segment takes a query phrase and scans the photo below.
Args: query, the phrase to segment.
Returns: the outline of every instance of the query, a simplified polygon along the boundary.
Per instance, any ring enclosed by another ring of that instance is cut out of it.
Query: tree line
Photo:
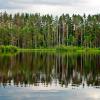
[[[9,14],[5,12],[3,14],[1,11],[0,16],[0,45],[11,45],[16,46],[22,48],[39,48],[44,47],[42,48],[50,47],[54,47],[59,45],[74,46],[94,47],[99,47],[100,45],[100,14],[94,15],[90,15],[86,16],[85,13],[83,16],[74,14],[71,16],[68,14],[63,14],[60,16],[54,16],[46,14],[48,15],[33,14],[23,13]]]

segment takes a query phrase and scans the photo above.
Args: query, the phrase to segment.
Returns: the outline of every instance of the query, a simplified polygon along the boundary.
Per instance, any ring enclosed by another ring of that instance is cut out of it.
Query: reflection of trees
[[[68,86],[68,84],[77,85],[83,84],[86,82],[88,86],[91,85],[95,86],[99,86],[100,84],[100,70],[99,66],[100,64],[99,59],[100,61],[100,56],[98,55],[77,55],[70,55],[68,54],[64,55],[56,54],[38,53],[20,53],[20,54],[15,56],[9,57],[3,56],[5,57],[0,57],[0,83],[3,83],[3,85],[7,85],[5,84],[8,83],[10,84],[11,80],[13,80],[15,85],[22,84],[26,85],[28,84],[32,84],[37,85],[37,83],[44,83],[45,85],[52,84],[52,82],[58,83],[59,82],[63,87],[63,85]]]

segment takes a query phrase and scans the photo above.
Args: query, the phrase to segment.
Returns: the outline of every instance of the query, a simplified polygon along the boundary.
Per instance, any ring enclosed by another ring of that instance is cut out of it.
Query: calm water
[[[73,55],[65,54],[67,55],[61,54],[60,54],[40,53],[19,53],[18,55],[14,56],[0,56],[0,100],[100,100],[100,55],[95,54]]]

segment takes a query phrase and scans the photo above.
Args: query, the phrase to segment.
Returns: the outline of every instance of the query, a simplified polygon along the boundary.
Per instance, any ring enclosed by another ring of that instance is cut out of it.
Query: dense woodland
[[[14,14],[7,14],[5,11],[4,13],[0,13],[0,45],[13,45],[22,48],[33,48],[50,47],[48,48],[53,47],[60,45],[73,46],[96,47],[99,47],[100,45],[100,14],[96,15],[90,15],[86,16],[85,14],[82,16],[78,15],[74,15],[74,14],[71,16],[68,14],[63,15],[59,16],[46,15],[34,14],[23,13],[21,14],[18,13],[13,15]]]

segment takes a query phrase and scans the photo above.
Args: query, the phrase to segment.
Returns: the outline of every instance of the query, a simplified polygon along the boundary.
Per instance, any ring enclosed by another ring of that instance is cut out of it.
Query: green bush
[[[11,46],[6,46],[2,45],[1,47],[0,45],[0,52],[3,53],[11,53],[9,52],[13,53],[18,51],[18,48],[14,46],[10,45]]]
[[[71,52],[75,52],[79,49],[82,49],[79,47],[71,46],[67,46],[62,45],[58,46],[56,48],[57,51],[62,51]]]

